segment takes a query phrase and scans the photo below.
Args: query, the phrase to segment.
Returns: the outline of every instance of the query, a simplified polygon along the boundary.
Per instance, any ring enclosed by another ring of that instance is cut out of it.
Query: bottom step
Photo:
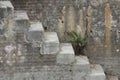
[[[91,64],[91,72],[86,76],[86,80],[106,80],[106,77],[103,69],[101,65],[97,64],[93,64],[92,66]]]

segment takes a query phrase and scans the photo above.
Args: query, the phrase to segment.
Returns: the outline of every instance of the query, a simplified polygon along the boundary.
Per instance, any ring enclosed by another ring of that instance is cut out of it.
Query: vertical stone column
[[[67,21],[67,27],[66,31],[69,32],[76,30],[75,29],[75,14],[74,7],[72,6],[70,6],[68,10]]]
[[[87,36],[89,36],[91,29],[91,17],[92,13],[91,6],[88,6],[87,13],[87,19],[86,17],[87,21],[86,23],[87,31]]]
[[[111,54],[111,20],[112,22],[111,11],[110,6],[107,2],[105,9],[105,42],[106,50],[106,54]]]

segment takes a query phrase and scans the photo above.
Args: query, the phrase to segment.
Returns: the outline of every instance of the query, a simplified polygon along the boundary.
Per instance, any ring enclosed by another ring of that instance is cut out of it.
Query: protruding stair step
[[[0,1],[0,18],[5,18],[9,16],[13,15],[14,11],[14,8],[10,1]]]
[[[44,55],[47,54],[55,54],[59,52],[59,43],[60,45],[58,37],[56,32],[45,32],[44,35],[43,44],[42,49],[42,53],[40,53]]]
[[[27,36],[27,39],[30,41],[43,41],[43,36],[44,30],[41,22],[32,22],[29,29]]]
[[[61,43],[60,46],[60,51],[58,55],[57,56],[57,63],[60,64],[72,64],[75,60],[75,56],[73,48],[71,44],[72,43]]]
[[[30,25],[28,16],[26,12],[24,11],[16,11],[14,15],[14,19],[15,23],[14,24],[14,28],[13,28],[15,31],[26,32],[29,28]]]
[[[107,75],[107,80],[119,80],[117,76],[115,76]]]
[[[106,77],[103,69],[101,65],[97,64],[92,64],[91,67],[91,72],[86,76],[86,80],[106,80]]]
[[[76,60],[73,66],[73,80],[84,80],[84,77],[88,74],[90,73],[90,64],[88,59],[87,56],[85,56],[79,55],[81,56],[76,56],[75,60],[76,58]]]

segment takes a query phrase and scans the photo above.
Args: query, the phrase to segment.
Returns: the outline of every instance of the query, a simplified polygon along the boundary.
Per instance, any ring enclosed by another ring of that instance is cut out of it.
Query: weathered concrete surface
[[[82,71],[86,73],[90,72],[90,64],[88,58],[85,56],[76,56],[75,59],[76,60],[73,66],[73,70],[79,71],[83,72]]]
[[[17,31],[18,33],[18,31],[22,32],[26,32],[29,28],[30,24],[29,23],[29,19],[27,13],[22,11],[16,11],[14,15],[14,26],[13,30]]]
[[[45,32],[44,35],[43,44],[42,49],[42,53],[40,54],[55,54],[59,52],[59,45],[60,47],[59,43],[60,45],[57,34],[56,32]]]
[[[119,34],[120,28],[120,0],[56,0],[52,1],[48,0],[31,0],[33,1],[29,0],[25,1],[11,0],[16,10],[27,10],[28,14],[29,15],[31,19],[35,19],[42,21],[43,25],[43,27],[47,27],[49,29],[47,30],[53,31],[57,29],[56,26],[57,28],[58,21],[63,15],[62,11],[63,7],[66,7],[65,12],[66,12],[65,16],[68,15],[68,10],[70,6],[74,6],[76,15],[76,27],[79,23],[79,16],[78,12],[80,9],[83,10],[83,27],[86,27],[86,22],[87,8],[89,4],[91,7],[92,12],[91,21],[91,32],[90,34],[92,39],[89,39],[89,42],[90,41],[88,45],[86,54],[90,59],[90,61],[94,63],[99,63],[103,65],[106,72],[111,74],[111,73],[116,75],[116,74],[120,76],[120,58],[119,60],[120,52],[120,32]],[[106,3],[110,3],[110,5],[112,16],[112,29],[111,34],[112,32],[111,39],[111,44],[112,46],[111,51],[112,55],[111,55],[110,59],[106,57],[106,60],[103,56],[107,55],[105,53],[105,32],[105,5]],[[67,23],[66,18],[62,21],[60,21],[64,23],[65,27]],[[107,61],[109,61],[112,63],[107,64],[106,65]]]
[[[90,73],[90,64],[88,58],[85,56],[76,56],[75,60],[76,60],[74,64],[73,65],[73,80],[85,80],[85,77],[88,76],[86,75]]]
[[[44,80],[54,80],[52,79],[61,80],[70,80],[77,79],[75,80],[84,79],[82,80],[86,79],[83,77],[86,73],[87,68],[85,71],[85,68],[87,67],[82,68],[84,67],[77,67],[75,68],[79,69],[77,73],[75,69],[75,71],[74,72],[75,66],[73,70],[73,65],[56,65],[56,57],[57,56],[53,55],[52,56],[55,56],[55,57],[52,57],[48,54],[53,52],[57,53],[56,48],[59,49],[59,40],[57,39],[57,35],[56,33],[53,38],[52,36],[53,36],[53,33],[51,36],[47,37],[44,41],[48,45],[44,47],[44,50],[48,49],[46,50],[49,51],[45,53],[48,55],[44,55],[38,54],[38,51],[35,51],[32,46],[30,49],[28,54],[27,52],[29,51],[22,51],[22,54],[26,55],[24,58],[24,56],[17,62],[12,66],[8,66],[7,64],[1,63],[0,64],[3,64],[0,67],[1,72],[3,73],[4,70],[4,80],[13,80],[18,78],[21,79],[26,80],[33,79],[39,80],[39,78]],[[54,14],[56,17],[57,9],[57,8],[54,7],[52,8],[55,8],[55,11],[49,13],[44,8],[46,15],[50,16],[46,19],[51,22],[48,22],[50,25],[44,27],[49,27],[50,30],[54,30],[55,27],[54,20],[56,23],[56,18],[54,19],[51,19],[55,17],[53,17],[51,16],[54,16],[49,14],[56,13]],[[76,2],[71,0],[64,4],[66,4],[70,3],[71,4],[75,3],[74,7],[77,7],[76,12],[78,9],[78,7],[82,8],[84,6],[83,10],[86,11],[86,9],[85,7],[88,5],[84,4],[83,3],[80,7],[79,1],[76,0]],[[94,77],[97,77],[102,80],[103,80],[103,74],[98,76],[95,75],[94,74],[94,68],[92,73],[87,76],[93,79],[92,80],[97,79]],[[102,32],[99,33],[101,34],[95,34],[97,33],[97,32],[91,37],[95,37],[95,40],[96,42],[100,42],[99,46],[102,43],[98,40],[101,39],[95,36],[101,35]],[[24,21],[15,25],[18,26],[18,24],[20,28],[22,26],[26,27],[27,26],[26,23],[28,22],[25,22],[25,25],[24,25],[20,23],[24,23]],[[102,4],[94,5],[91,1],[91,6],[95,8],[95,9]],[[49,3],[47,10],[48,9],[50,8],[50,12],[52,10],[51,7],[52,1],[50,1],[50,5]],[[21,16],[23,19],[25,16],[22,17],[23,14],[21,14],[20,17],[19,17],[15,19],[21,20]],[[59,11],[64,6],[62,5],[58,5],[59,8],[58,9]],[[119,36],[118,32],[120,31],[117,31],[117,40],[119,40]],[[95,48],[96,50],[95,52],[100,50],[98,50],[96,49],[97,47],[89,50],[93,51]],[[118,72],[118,68],[114,71],[117,72]],[[66,7],[68,8],[67,9],[71,6],[70,5]],[[84,21],[86,21],[86,17],[85,16]],[[65,1],[61,2],[62,0],[60,2],[63,4],[64,2]],[[19,31],[23,31],[24,33],[24,30],[18,30]],[[99,15],[104,15],[100,13],[99,13]],[[94,32],[94,30],[96,31],[96,28],[92,31]],[[102,48],[104,48],[104,44],[103,44]],[[86,61],[88,61],[86,57],[85,60]],[[97,0],[92,0],[93,2]],[[24,43],[24,39],[23,41],[22,45]],[[91,74],[92,74],[95,76],[91,76]],[[84,2],[86,3],[86,1],[81,1]],[[102,34],[102,36],[101,37],[105,36]],[[48,33],[48,34],[50,35],[49,31]],[[118,52],[119,52],[118,48],[117,51]],[[96,19],[93,20],[97,21]],[[30,43],[28,46],[31,45]],[[54,48],[52,47],[51,46],[54,46]],[[81,60],[81,62],[83,58],[84,59],[83,57]],[[59,2],[59,1],[57,2],[58,4]],[[86,15],[85,12],[84,15]],[[102,17],[101,17],[102,19],[104,18]],[[46,23],[46,22],[44,23],[45,25]],[[27,29],[25,30],[26,32],[27,30]],[[120,61],[116,62],[119,63],[119,62]],[[109,68],[108,66],[107,69]],[[98,73],[100,72],[95,72]],[[35,1],[37,0],[33,0]],[[53,24],[54,26],[52,26]],[[102,42],[104,43],[104,41]],[[49,44],[50,46],[48,46]],[[101,49],[100,51],[102,51]],[[79,60],[78,62],[80,62]],[[98,17],[98,14],[97,15]],[[77,19],[76,20],[77,22]],[[99,29],[98,30],[99,32]],[[56,38],[55,36],[56,35]],[[54,39],[56,40],[53,40]],[[48,40],[48,43],[47,42]],[[93,55],[92,56],[93,58]],[[48,57],[45,57],[46,56]],[[18,58],[19,60],[19,57]]]
[[[72,64],[75,60],[75,54],[71,43],[61,43],[60,46],[60,50],[57,56],[57,63],[60,64]]]
[[[5,26],[4,22],[1,21],[0,24],[0,34],[2,37],[5,31]]]
[[[7,16],[6,12],[7,14],[7,10],[6,6],[0,5],[0,10],[1,14],[0,12],[0,18],[3,18]]]
[[[94,65],[91,65],[91,73],[90,73],[86,76],[86,80],[106,80],[106,77],[103,69],[101,65],[96,64],[92,64]]]
[[[10,1],[0,1],[0,18],[5,18],[9,16],[12,16],[14,12],[14,8]]]
[[[55,65],[54,66],[37,66],[36,69],[38,67],[39,69],[38,70],[40,71],[31,71],[35,69],[34,68],[33,66],[31,69],[32,70],[28,72],[24,71],[25,72],[14,72],[14,71],[10,74],[8,70],[8,72],[4,72],[4,73],[5,74],[1,73],[2,78],[1,76],[0,80],[32,80],[30,79],[37,80],[73,80],[72,77],[71,67],[69,66],[67,66],[63,65],[65,66]]]
[[[43,23],[38,22],[35,22],[31,23],[31,25],[27,34],[27,39],[30,41],[41,41],[39,42],[43,41],[43,36],[44,30],[42,24]]]
[[[108,75],[107,78],[107,80],[119,80],[117,76],[112,76]]]
[[[120,63],[120,58],[119,58],[118,54],[114,54],[113,56],[103,56],[101,55],[101,56],[94,55],[96,57],[90,56],[90,61],[91,63],[96,64],[97,63],[101,64],[103,66],[103,68],[107,74],[110,74],[110,75],[116,75],[116,76],[119,76],[120,74],[119,72],[120,72],[120,67],[117,67],[120,66],[119,62]],[[102,57],[101,56],[102,56]]]

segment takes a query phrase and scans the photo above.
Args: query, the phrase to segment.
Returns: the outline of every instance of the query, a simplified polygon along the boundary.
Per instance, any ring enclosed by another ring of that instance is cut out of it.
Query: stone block
[[[93,64],[92,66],[91,64],[91,72],[86,76],[86,80],[106,80],[106,77],[103,69],[101,65],[97,64]]]
[[[85,72],[86,73],[90,72],[90,64],[88,59],[87,56],[83,56],[79,55],[81,56],[76,56],[75,59],[76,60],[73,66],[73,70],[76,71]]]
[[[117,76],[109,76],[111,75],[107,76],[107,80],[119,80]]]
[[[71,43],[61,43],[60,46],[60,51],[58,55],[57,56],[57,63],[60,64],[72,64],[75,60],[75,54],[72,46]]]
[[[0,18],[6,18],[8,16],[12,16],[14,12],[14,8],[10,1],[0,1]]]
[[[37,22],[33,22],[30,27],[27,35],[27,39],[30,41],[43,41],[43,34],[44,36],[43,32],[44,34],[44,30],[42,24],[43,23]]]
[[[76,56],[75,59],[76,60],[73,66],[73,80],[84,80],[84,78],[89,72],[90,74],[90,64],[88,58],[85,56]]]
[[[23,11],[16,11],[14,15],[14,25],[13,30],[16,31],[20,32],[24,32],[28,31],[29,27],[30,27],[29,20],[27,13]]]
[[[55,54],[59,52],[59,40],[56,32],[45,32],[44,35],[44,40],[43,38],[44,42],[43,40],[42,53],[40,54]]]

